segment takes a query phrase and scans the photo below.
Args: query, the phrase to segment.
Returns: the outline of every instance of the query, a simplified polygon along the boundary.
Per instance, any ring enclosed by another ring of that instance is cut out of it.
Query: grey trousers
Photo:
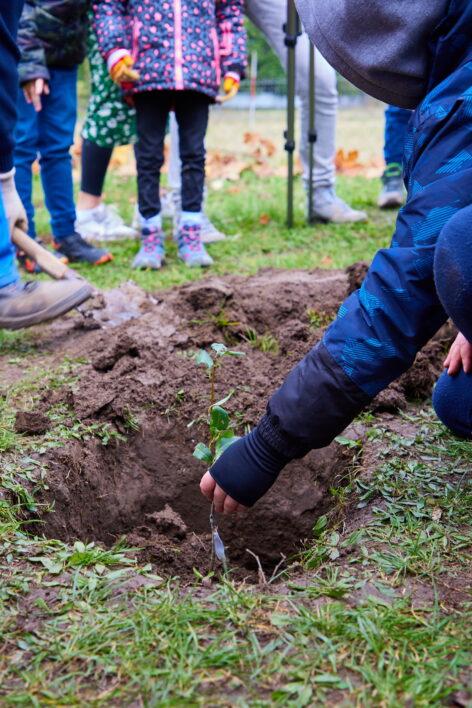
[[[314,174],[313,181],[316,188],[333,186],[335,181],[335,140],[338,97],[335,71],[316,49],[315,56],[315,127],[317,135],[314,152]],[[286,0],[246,0],[246,13],[251,20],[261,31],[285,68],[287,55],[284,39],[283,25],[286,20]],[[300,133],[297,137],[304,174],[304,179],[308,183],[309,171],[309,145],[308,140],[309,118],[309,42],[307,33],[298,38],[296,54],[296,91],[301,103],[301,126]],[[178,149],[178,131],[175,121],[171,120],[171,149],[169,173],[170,186],[177,189],[180,185],[180,163]]]
[[[338,97],[335,71],[316,49],[315,56],[315,127],[317,134],[317,141],[315,145],[314,174],[314,184],[316,188],[333,186],[335,179],[335,140]],[[284,42],[283,25],[286,21],[287,0],[246,0],[246,14],[250,19],[263,33],[285,69],[286,65],[287,51]],[[308,136],[309,122],[309,41],[307,33],[298,38],[296,53],[296,91],[301,103],[301,133],[297,136],[304,173],[304,178],[308,182],[309,150]]]

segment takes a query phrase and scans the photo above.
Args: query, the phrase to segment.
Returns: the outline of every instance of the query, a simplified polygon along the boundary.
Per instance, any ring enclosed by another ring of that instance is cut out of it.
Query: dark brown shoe
[[[82,303],[92,295],[92,287],[84,281],[77,279],[49,282],[19,282],[0,289],[0,328],[13,330],[32,326],[61,316]]]

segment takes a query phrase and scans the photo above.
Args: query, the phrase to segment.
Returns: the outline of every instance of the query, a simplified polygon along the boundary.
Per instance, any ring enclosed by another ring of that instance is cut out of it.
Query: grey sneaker
[[[399,208],[404,204],[406,195],[403,179],[403,171],[402,166],[398,163],[391,163],[387,165],[382,177],[382,181],[383,185],[382,190],[378,198],[378,205],[380,209]]]
[[[188,267],[208,267],[213,264],[213,260],[206,250],[201,239],[201,229],[200,225],[194,224],[182,224],[179,229],[177,234],[178,256]]]
[[[157,270],[161,268],[164,262],[165,258],[164,242],[165,238],[164,234],[161,228],[156,226],[147,226],[142,227],[141,238],[141,246],[133,261],[132,266],[135,269],[148,270]]]
[[[29,327],[61,316],[82,303],[92,295],[92,289],[88,283],[78,279],[50,282],[18,282],[0,289],[0,328],[14,330]]]
[[[120,240],[136,238],[137,234],[135,229],[126,225],[119,214],[115,205],[109,205],[101,204],[94,209],[82,210],[77,210],[76,230],[80,234],[82,238],[88,242],[97,241],[99,242]]]
[[[317,220],[328,223],[353,223],[366,222],[368,219],[366,212],[354,209],[336,195],[334,188],[321,188],[315,189],[314,196],[314,206],[313,211],[315,220]]]

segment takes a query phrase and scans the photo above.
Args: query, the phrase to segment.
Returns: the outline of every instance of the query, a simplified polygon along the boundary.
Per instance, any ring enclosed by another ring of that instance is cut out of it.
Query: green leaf
[[[240,438],[239,436],[235,436],[231,430],[227,432],[231,434],[227,436],[221,436],[216,443],[215,450],[215,461],[222,455],[224,451]]]
[[[193,454],[194,457],[209,464],[213,463],[213,456],[211,451],[206,445],[202,443],[198,443],[195,448]]]
[[[225,409],[218,405],[214,405],[211,409],[210,416],[210,426],[212,431],[224,431],[228,428],[230,420],[229,415]]]
[[[195,361],[197,365],[204,365],[209,369],[213,368],[214,364],[213,360],[209,353],[204,350],[200,350],[195,356]]]

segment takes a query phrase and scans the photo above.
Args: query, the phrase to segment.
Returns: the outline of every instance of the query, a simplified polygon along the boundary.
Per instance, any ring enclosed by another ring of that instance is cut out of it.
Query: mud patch
[[[111,544],[124,534],[129,544],[139,547],[141,556],[155,563],[159,572],[192,578],[193,568],[207,572],[210,558],[209,505],[198,493],[198,483],[205,467],[191,456],[196,443],[208,439],[204,421],[209,402],[209,388],[204,368],[197,368],[191,356],[200,348],[222,340],[246,354],[241,358],[227,358],[216,385],[216,397],[233,394],[227,406],[240,433],[258,421],[274,388],[280,384],[293,365],[322,337],[323,328],[315,325],[331,321],[350,286],[343,271],[265,271],[252,278],[211,278],[157,295],[141,316],[106,331],[86,331],[74,340],[72,356],[86,353],[90,363],[81,368],[78,384],[45,394],[40,405],[44,414],[59,403],[69,407],[72,416],[85,424],[105,425],[128,440],[104,446],[98,439],[71,442],[48,454],[48,486],[43,501],[54,503],[54,511],[43,518],[41,528],[50,538],[96,540]],[[220,530],[228,549],[231,564],[243,573],[256,566],[248,550],[256,554],[269,572],[284,556],[291,557],[310,534],[315,520],[333,505],[332,487],[339,487],[352,468],[356,451],[336,443],[288,466],[271,492],[245,518],[221,519]],[[408,396],[428,397],[453,331],[445,330],[420,357],[412,372],[395,384],[378,407],[403,408]]]

